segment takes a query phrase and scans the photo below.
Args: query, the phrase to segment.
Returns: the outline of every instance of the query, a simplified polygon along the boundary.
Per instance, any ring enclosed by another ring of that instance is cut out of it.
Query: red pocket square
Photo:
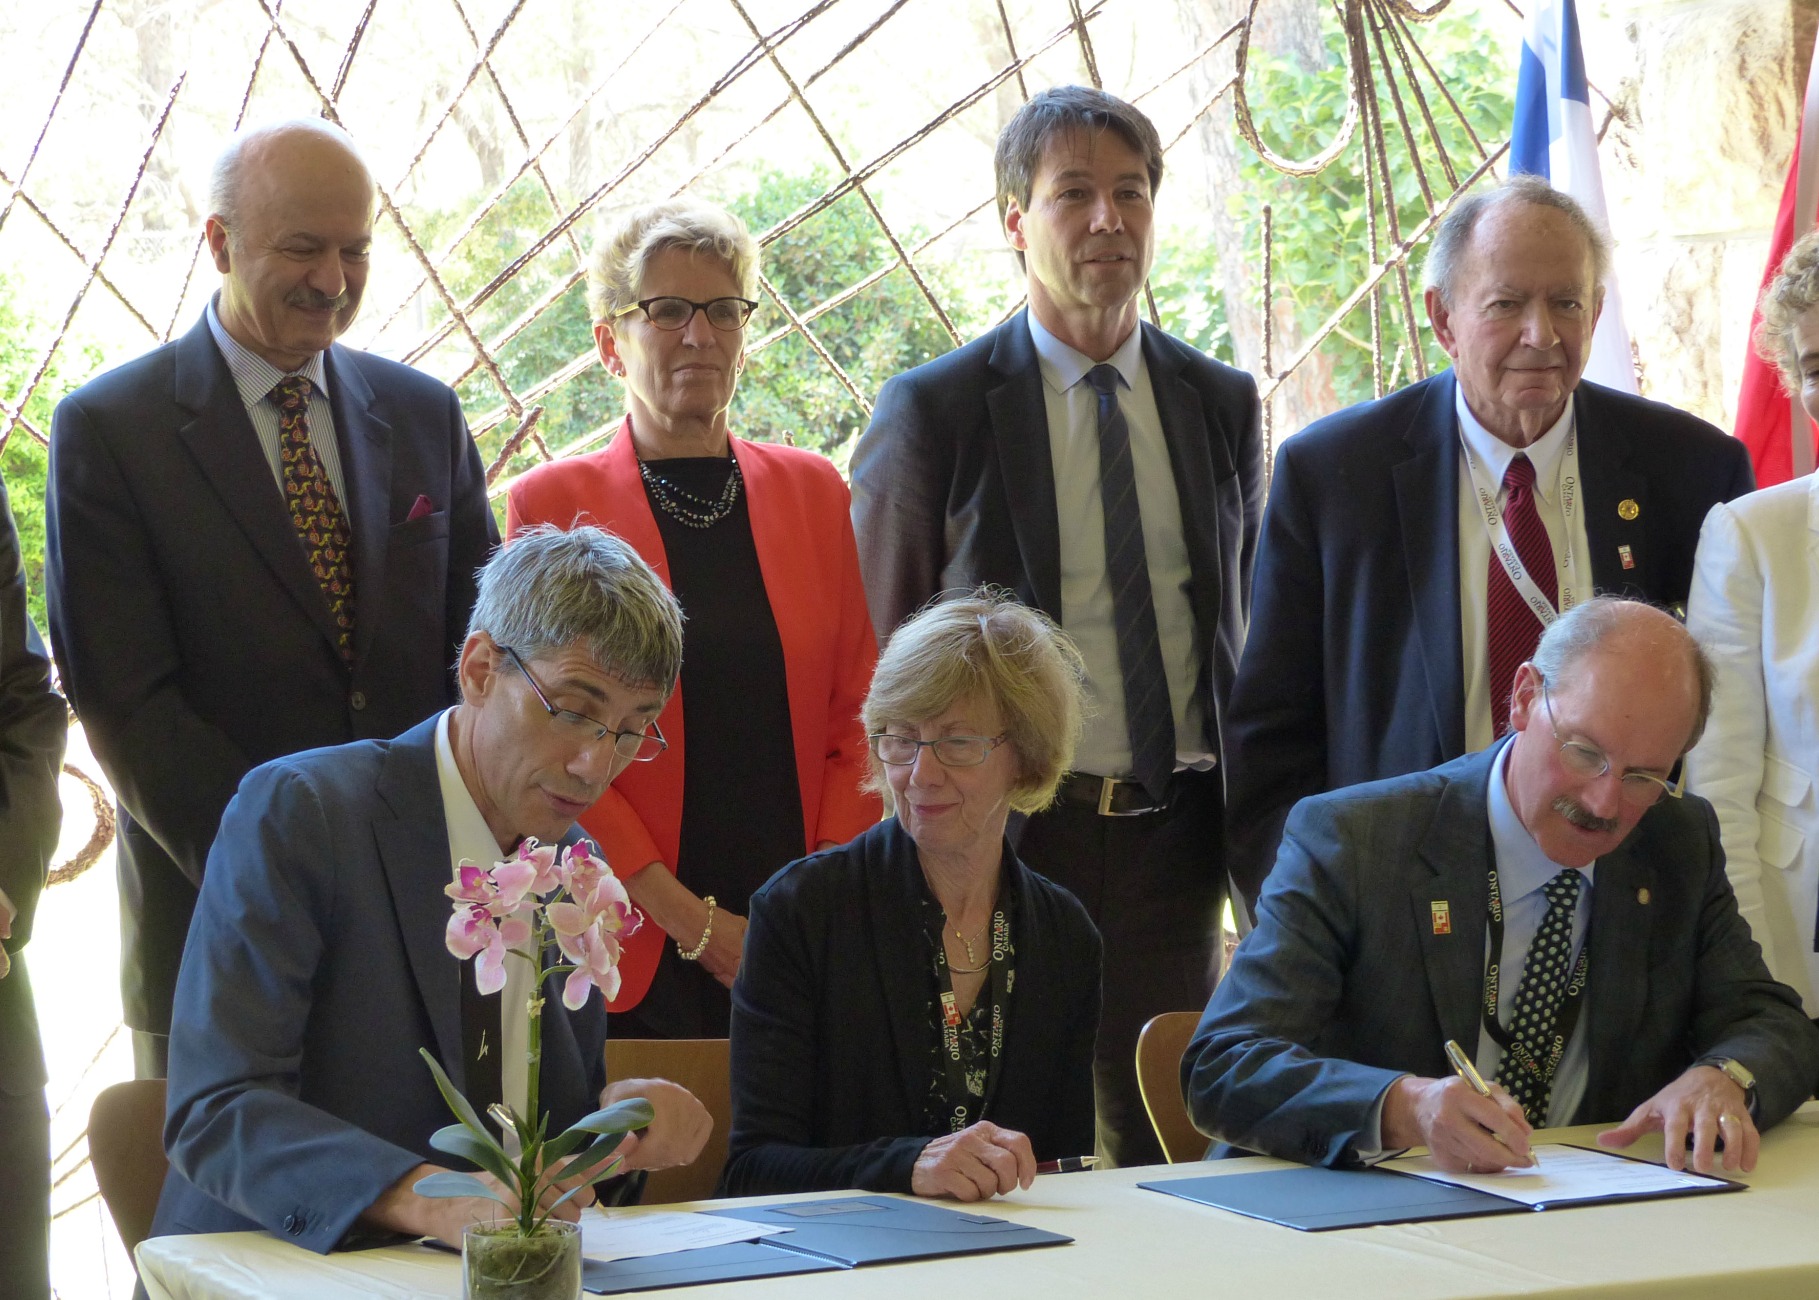
[[[419,494],[408,513],[406,522],[413,521],[432,513],[434,508],[430,499],[427,495]]]

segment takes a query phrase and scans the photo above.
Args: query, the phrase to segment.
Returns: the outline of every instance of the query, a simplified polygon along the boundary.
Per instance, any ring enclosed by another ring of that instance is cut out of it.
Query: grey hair
[[[1601,300],[1611,261],[1611,243],[1577,201],[1537,176],[1517,173],[1497,186],[1476,191],[1459,202],[1444,218],[1434,234],[1424,266],[1424,286],[1436,291],[1442,303],[1451,309],[1459,271],[1477,225],[1491,212],[1517,202],[1561,211],[1585,241],[1591,255],[1595,300]]]
[[[467,633],[483,632],[498,645],[511,647],[527,660],[583,644],[602,671],[626,683],[672,690],[681,667],[683,614],[676,600],[630,544],[598,527],[580,526],[566,530],[545,523],[519,533],[490,559],[479,573],[478,595]]]
[[[987,701],[998,710],[1009,742],[1019,761],[1019,777],[1010,794],[1009,805],[1018,812],[1036,812],[1048,806],[1072,761],[1083,723],[1085,666],[1072,640],[1046,615],[1021,604],[1005,591],[983,586],[969,595],[927,605],[896,629],[880,654],[861,714],[862,727],[871,735],[890,723],[915,724],[934,718],[962,699],[974,697]],[[874,755],[865,789],[883,790],[882,770]]]
[[[1649,649],[1676,650],[1685,655],[1697,682],[1698,706],[1694,728],[1682,752],[1692,749],[1702,735],[1711,714],[1716,672],[1707,652],[1672,614],[1645,601],[1611,596],[1596,596],[1566,611],[1545,630],[1530,662],[1546,683],[1563,683],[1578,662],[1613,636],[1635,628],[1642,609],[1660,617],[1646,619],[1656,634]]]
[[[1762,358],[1777,366],[1787,392],[1797,394],[1801,389],[1800,359],[1795,352],[1793,333],[1796,324],[1806,313],[1819,304],[1819,231],[1810,231],[1792,245],[1760,299],[1760,319],[1755,339],[1756,348]]]
[[[209,214],[218,218],[237,248],[241,212],[239,203],[242,183],[249,159],[263,146],[279,136],[301,132],[328,138],[344,147],[367,173],[370,186],[371,173],[350,135],[338,125],[319,118],[294,118],[263,124],[238,132],[216,157],[211,169],[207,198]]]
[[[638,208],[625,215],[594,248],[588,265],[588,307],[594,323],[606,322],[638,300],[642,280],[652,258],[664,250],[679,248],[719,258],[746,299],[756,296],[760,251],[744,222],[734,214],[716,206],[689,199],[674,199]]]

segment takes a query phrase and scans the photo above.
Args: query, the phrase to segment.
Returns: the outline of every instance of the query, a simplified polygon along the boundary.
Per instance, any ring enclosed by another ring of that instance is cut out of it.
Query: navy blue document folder
[[[583,1260],[583,1290],[608,1295],[780,1275],[841,1270],[846,1266],[828,1260],[774,1248],[754,1240],[653,1256],[612,1261]]]

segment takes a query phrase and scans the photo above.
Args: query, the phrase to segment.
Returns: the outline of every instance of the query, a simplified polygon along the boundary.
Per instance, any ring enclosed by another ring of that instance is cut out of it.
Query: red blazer
[[[843,844],[881,819],[881,800],[858,789],[866,764],[866,742],[858,716],[877,656],[849,517],[850,492],[829,460],[807,450],[732,438],[731,444],[745,483],[753,538],[782,645],[807,853],[823,840]],[[603,450],[541,466],[520,478],[509,490],[507,536],[539,523],[599,525],[625,539],[669,586],[667,556],[639,474],[628,420]],[[684,700],[679,686],[659,718],[670,749],[654,762],[631,765],[580,822],[623,876],[656,861],[675,873],[683,802],[686,736]],[[648,922],[628,943],[621,966],[622,989],[608,1009],[621,1012],[638,1005],[648,989],[667,935]]]

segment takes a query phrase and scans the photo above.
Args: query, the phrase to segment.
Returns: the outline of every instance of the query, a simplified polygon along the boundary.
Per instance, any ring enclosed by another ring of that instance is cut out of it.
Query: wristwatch
[[[1722,1057],[1707,1057],[1695,1062],[1696,1065],[1709,1066],[1718,1070],[1743,1090],[1747,1103],[1753,1115],[1756,1100],[1756,1080],[1754,1074],[1745,1066],[1734,1058]]]

